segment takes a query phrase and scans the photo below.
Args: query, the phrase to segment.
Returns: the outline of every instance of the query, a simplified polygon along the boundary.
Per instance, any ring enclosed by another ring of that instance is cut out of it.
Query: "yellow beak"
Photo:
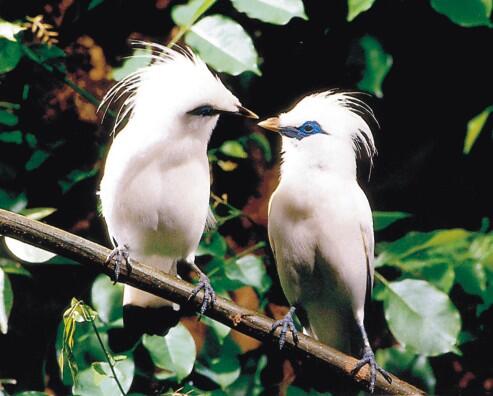
[[[280,122],[278,117],[272,117],[258,123],[259,126],[265,129],[275,132],[280,132]]]
[[[257,119],[259,118],[257,114],[256,114],[250,110],[242,106],[241,105],[238,109],[238,110],[237,114],[244,117],[253,119]]]

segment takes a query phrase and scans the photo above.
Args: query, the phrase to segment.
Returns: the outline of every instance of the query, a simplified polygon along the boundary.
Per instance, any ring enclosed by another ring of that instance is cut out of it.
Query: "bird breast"
[[[155,254],[178,258],[184,258],[196,249],[204,230],[208,209],[210,189],[209,172],[206,154],[188,155],[181,159],[167,155],[166,147],[157,155],[143,155],[128,159],[115,146],[116,152],[109,153],[100,192],[103,212],[110,233],[120,245],[126,244],[139,255],[148,255]]]
[[[286,295],[291,302],[302,301],[303,303],[341,306],[340,301],[346,301],[345,305],[356,310],[364,303],[366,284],[366,258],[361,235],[361,222],[365,220],[361,215],[366,199],[355,181],[347,180],[337,176],[315,179],[300,179],[291,178],[283,179],[272,198],[269,216],[269,234],[274,247],[280,280]]]

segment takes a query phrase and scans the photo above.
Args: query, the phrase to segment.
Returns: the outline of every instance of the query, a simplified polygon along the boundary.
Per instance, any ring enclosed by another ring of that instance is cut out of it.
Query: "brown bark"
[[[106,258],[110,252],[107,248],[85,239],[57,228],[24,217],[4,210],[0,210],[0,234],[11,237],[94,267],[111,276],[113,272],[113,264],[107,265]],[[180,304],[191,304],[196,308],[200,307],[202,292],[191,301],[187,300],[193,291],[193,285],[165,273],[154,270],[143,263],[132,262],[131,271],[125,265],[121,270],[120,281]],[[253,311],[243,308],[228,300],[218,297],[216,304],[206,312],[206,315],[225,324],[238,331],[264,342],[277,342],[278,330],[274,336],[271,332],[272,319]],[[310,359],[342,375],[350,377],[350,373],[357,360],[300,333],[298,344],[294,344],[292,338],[288,336],[284,347],[286,352],[295,355],[299,358]],[[390,395],[421,395],[423,391],[393,376],[392,384],[388,383],[378,374],[375,393],[382,393]],[[353,379],[364,388],[367,384],[368,368],[364,367]]]

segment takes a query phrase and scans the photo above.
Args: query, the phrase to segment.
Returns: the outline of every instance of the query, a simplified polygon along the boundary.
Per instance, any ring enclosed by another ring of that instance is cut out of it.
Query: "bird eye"
[[[306,132],[310,132],[314,129],[313,128],[311,124],[306,124],[304,127],[304,131]]]
[[[188,114],[200,116],[204,117],[209,116],[215,115],[216,113],[215,109],[212,106],[208,105],[204,105],[198,107],[193,110],[189,111]]]
[[[323,134],[327,134],[327,133],[323,131],[320,125],[317,121],[307,121],[297,128],[296,128],[299,132],[301,134],[300,136],[304,137],[313,135],[321,133]]]

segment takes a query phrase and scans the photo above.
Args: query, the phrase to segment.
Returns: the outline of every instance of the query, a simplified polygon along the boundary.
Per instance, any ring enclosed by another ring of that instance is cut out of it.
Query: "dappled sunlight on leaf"
[[[251,39],[240,25],[231,19],[220,15],[212,15],[204,18],[191,27],[190,31],[186,36],[186,43],[196,50],[204,61],[219,72],[225,72],[233,75],[237,75],[249,70],[257,75],[261,75],[258,65],[258,56]]]
[[[305,12],[302,0],[279,0],[275,1],[257,0],[232,0],[233,5],[238,11],[246,13],[251,18],[255,18],[265,22],[280,25],[284,25],[289,22],[292,18],[298,17],[307,20],[308,18]]]
[[[435,356],[457,350],[456,344],[461,327],[461,320],[459,312],[449,299],[448,295],[436,289],[424,280],[407,280],[396,282],[390,282],[387,286],[389,291],[384,297],[385,316],[390,329],[395,338],[405,347],[427,356]]]
[[[42,263],[47,261],[56,256],[57,255],[53,253],[36,247],[17,240],[9,237],[5,237],[5,244],[8,249],[14,256],[20,260],[30,263]]]

